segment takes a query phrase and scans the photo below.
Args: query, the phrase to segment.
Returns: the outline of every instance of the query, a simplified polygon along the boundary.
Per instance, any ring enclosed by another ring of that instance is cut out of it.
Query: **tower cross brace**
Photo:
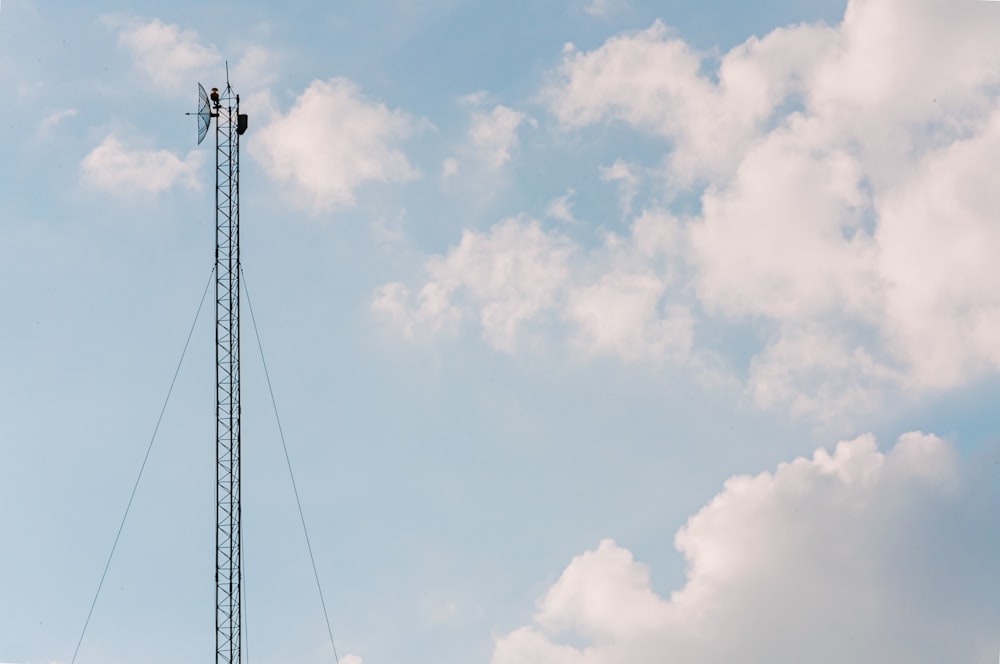
[[[239,113],[239,98],[227,80],[224,91],[213,89],[211,94],[212,114],[216,119],[215,218],[216,223],[215,278],[216,324],[215,328],[216,372],[216,434],[217,450],[216,477],[216,571],[215,576],[216,664],[239,664],[241,660],[241,610],[242,552],[240,462],[241,422],[240,387],[240,342],[239,153],[240,137],[246,128],[246,116]]]

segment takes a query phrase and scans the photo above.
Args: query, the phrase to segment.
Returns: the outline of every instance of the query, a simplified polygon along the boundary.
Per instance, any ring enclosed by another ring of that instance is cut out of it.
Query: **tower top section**
[[[211,119],[224,117],[230,123],[235,121],[235,128],[237,135],[242,136],[248,128],[248,114],[239,113],[239,95],[234,92],[228,80],[228,65],[226,88],[221,93],[218,87],[212,87],[208,93],[202,84],[198,82],[198,99],[197,112],[187,114],[197,116],[197,143],[200,145],[207,135],[211,124]]]

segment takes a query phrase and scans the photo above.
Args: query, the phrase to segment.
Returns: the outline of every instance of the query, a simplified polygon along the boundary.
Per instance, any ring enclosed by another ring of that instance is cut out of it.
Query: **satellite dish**
[[[198,95],[199,95],[197,116],[198,118],[198,145],[202,142],[207,134],[211,121],[212,113],[208,95],[204,87],[198,82]]]

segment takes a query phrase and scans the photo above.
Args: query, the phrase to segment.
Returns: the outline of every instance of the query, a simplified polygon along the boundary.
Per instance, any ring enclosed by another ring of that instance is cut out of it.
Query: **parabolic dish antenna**
[[[208,95],[204,87],[198,82],[198,110],[197,114],[198,120],[198,145],[202,142],[206,136],[211,123],[211,118],[212,114]]]

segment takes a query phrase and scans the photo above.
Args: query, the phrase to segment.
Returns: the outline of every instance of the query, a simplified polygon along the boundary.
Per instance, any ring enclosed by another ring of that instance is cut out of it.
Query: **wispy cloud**
[[[75,117],[79,114],[77,109],[70,108],[54,111],[43,118],[39,124],[38,129],[38,135],[42,137],[47,135],[58,125],[64,121],[71,118]]]
[[[519,143],[518,132],[519,127],[526,122],[534,122],[523,113],[502,105],[497,105],[488,111],[477,111],[473,113],[468,136],[472,151],[487,165],[493,168],[500,168],[510,160]]]
[[[572,200],[575,192],[570,188],[565,194],[550,201],[546,209],[546,216],[549,218],[569,223],[573,223],[576,221],[572,212]]]
[[[623,10],[628,6],[627,0],[585,0],[584,12],[594,16],[605,17]]]

